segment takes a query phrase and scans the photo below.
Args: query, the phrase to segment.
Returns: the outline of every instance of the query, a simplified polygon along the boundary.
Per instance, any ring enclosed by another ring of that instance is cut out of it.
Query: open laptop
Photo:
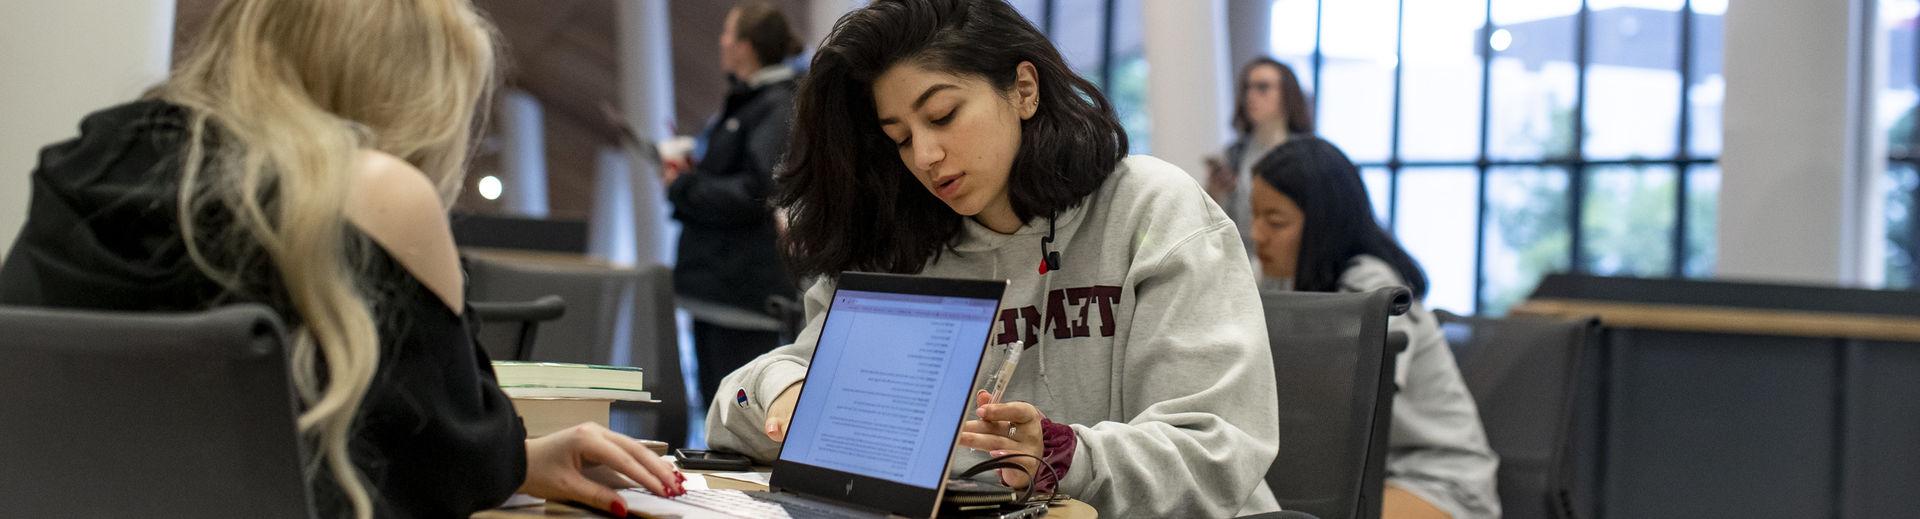
[[[640,490],[624,492],[631,510],[643,514],[688,517],[933,517],[946,486],[949,463],[1006,284],[1002,281],[965,280],[848,272],[841,275],[827,313],[789,429],[772,474],[768,492],[693,490],[669,504]]]

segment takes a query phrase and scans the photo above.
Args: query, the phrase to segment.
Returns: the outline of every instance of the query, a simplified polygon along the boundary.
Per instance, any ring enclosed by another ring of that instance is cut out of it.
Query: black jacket
[[[193,311],[239,302],[258,302],[274,308],[291,329],[300,323],[272,267],[257,254],[226,254],[223,247],[203,247],[212,262],[240,271],[241,287],[223,287],[202,273],[186,255],[176,214],[181,155],[185,142],[184,110],[158,101],[143,101],[99,111],[83,120],[80,137],[44,148],[33,176],[28,219],[0,270],[0,304],[133,311]],[[461,517],[500,504],[519,486],[526,472],[523,426],[497,383],[486,355],[473,341],[470,321],[450,310],[365,236],[349,229],[349,242],[367,253],[360,284],[374,302],[381,348],[378,369],[358,411],[355,434],[348,443],[353,460],[369,484],[380,517]],[[312,482],[316,507],[324,517],[338,517],[350,508],[325,471]],[[228,220],[213,208],[198,221],[215,227]]]
[[[772,208],[768,202],[774,169],[783,156],[789,132],[796,83],[790,79],[752,88],[735,81],[719,115],[708,130],[705,154],[693,169],[682,174],[668,189],[674,217],[682,223],[674,280],[678,295],[763,313],[768,295],[796,296],[797,288],[779,256]]]

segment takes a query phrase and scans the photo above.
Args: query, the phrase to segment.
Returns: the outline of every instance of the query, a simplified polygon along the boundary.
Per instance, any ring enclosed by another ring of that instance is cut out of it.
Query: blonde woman
[[[0,303],[127,310],[192,310],[239,302],[262,302],[276,309],[292,328],[292,373],[303,407],[298,423],[312,462],[308,472],[323,517],[460,516],[499,504],[515,491],[626,512],[614,490],[585,476],[601,465],[661,495],[679,495],[683,478],[668,464],[625,436],[589,424],[530,441],[497,385],[484,355],[472,342],[465,311],[463,282],[445,212],[461,180],[477,112],[488,100],[493,71],[492,29],[465,0],[230,0],[221,5],[196,45],[165,81],[140,100],[93,113],[82,122],[80,137],[46,147],[34,172],[30,217],[0,274]]]

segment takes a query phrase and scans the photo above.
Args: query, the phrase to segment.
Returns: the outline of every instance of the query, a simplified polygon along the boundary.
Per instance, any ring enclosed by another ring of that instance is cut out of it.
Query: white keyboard
[[[671,499],[661,498],[639,488],[622,490],[630,510],[647,515],[669,516],[690,519],[717,518],[766,519],[812,519],[819,518],[838,519],[880,517],[876,514],[855,512],[793,496],[762,492],[749,492],[726,489],[690,489],[683,495]]]
[[[675,498],[676,501],[690,505],[723,512],[740,517],[759,519],[764,518],[788,519],[790,516],[782,506],[750,497],[744,491],[724,489],[708,489],[704,490],[689,490],[683,495]]]

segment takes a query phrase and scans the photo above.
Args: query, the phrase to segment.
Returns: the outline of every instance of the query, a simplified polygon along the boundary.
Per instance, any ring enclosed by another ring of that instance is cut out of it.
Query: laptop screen
[[[999,304],[997,299],[927,296],[840,289],[829,309],[780,459],[933,490],[941,480],[962,416],[968,408],[972,383]]]

